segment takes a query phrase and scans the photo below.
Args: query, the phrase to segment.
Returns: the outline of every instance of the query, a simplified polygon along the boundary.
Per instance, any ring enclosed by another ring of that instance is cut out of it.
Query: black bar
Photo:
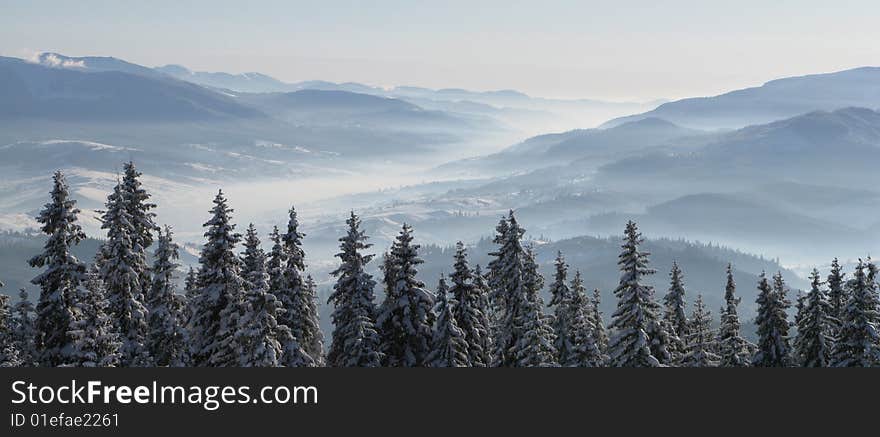
[[[0,370],[3,387],[3,435],[211,435],[249,435],[271,431],[291,435],[399,435],[420,436],[442,431],[447,436],[496,435],[509,432],[518,435],[593,435],[626,436],[644,432],[660,435],[709,435],[738,431],[761,437],[776,429],[786,436],[802,427],[814,433],[827,428],[832,436],[876,422],[880,374],[869,369],[563,369],[282,369],[180,368],[170,369],[59,369],[17,368]],[[106,385],[159,386],[249,386],[253,395],[261,386],[314,386],[317,390],[317,403],[279,404],[225,404],[212,411],[201,404],[59,404],[12,404],[21,397],[11,389],[16,380],[41,386],[84,385],[92,379]],[[67,417],[85,414],[118,414],[118,426],[97,428],[12,426],[15,417],[44,422],[63,413]]]

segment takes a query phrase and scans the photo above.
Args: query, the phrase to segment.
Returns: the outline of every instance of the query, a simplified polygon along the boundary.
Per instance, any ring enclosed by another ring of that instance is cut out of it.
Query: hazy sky
[[[70,55],[109,55],[150,66],[177,63],[196,70],[240,72],[260,71],[287,81],[315,79],[363,82],[376,85],[411,85],[481,89],[516,89],[539,96],[617,99],[645,99],[715,94],[735,88],[757,85],[777,77],[839,70],[863,65],[880,65],[880,1],[751,1],[527,1],[504,0],[382,1],[225,1],[74,1],[0,0],[0,55],[24,57],[37,51],[55,51]]]

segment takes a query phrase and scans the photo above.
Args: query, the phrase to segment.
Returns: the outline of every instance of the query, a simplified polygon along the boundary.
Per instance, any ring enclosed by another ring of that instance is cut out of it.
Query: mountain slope
[[[734,129],[753,124],[768,122],[818,110],[831,111],[847,107],[880,108],[880,67],[863,67],[832,73],[811,75],[773,80],[759,87],[738,90],[712,97],[689,98],[663,104],[653,110],[640,114],[617,118],[605,123],[602,127],[611,127],[626,122],[651,117],[659,117],[684,126],[703,129]]]
[[[139,75],[156,78],[165,76],[153,69],[132,63],[113,57],[99,57],[95,56],[79,57],[73,57],[51,52],[45,52],[37,55],[34,60],[38,64],[48,67],[68,69],[85,72],[98,72],[115,71]]]
[[[490,117],[460,114],[434,110],[426,110],[414,104],[399,99],[347,91],[307,89],[294,92],[280,93],[239,94],[240,100],[267,113],[297,124],[326,125],[348,125],[390,129],[400,131],[435,130],[448,133],[477,128],[483,131],[509,129]]]
[[[91,72],[77,68],[60,68],[31,63],[15,58],[0,57],[0,119],[33,119],[79,121],[118,121],[122,120],[151,121],[220,120],[234,118],[256,118],[265,117],[259,111],[241,104],[229,97],[186,82],[164,77],[153,77],[118,71],[101,71]]]
[[[294,90],[295,87],[280,81],[272,77],[259,73],[249,73],[233,74],[222,72],[195,72],[179,65],[166,65],[153,69],[157,72],[168,75],[177,79],[209,87],[244,92],[282,92]]]
[[[877,186],[880,182],[876,169],[880,162],[880,112],[862,108],[847,108],[829,112],[815,112],[759,126],[753,126],[717,136],[702,148],[689,153],[675,154],[650,154],[621,160],[600,169],[597,180],[607,183],[619,183],[635,186],[650,183],[652,187],[672,189],[698,183],[718,184],[754,185],[770,181],[783,181],[846,187],[864,185]]]
[[[704,132],[681,127],[667,121],[655,118],[648,118],[631,122],[607,129],[581,129],[555,134],[540,135],[511,146],[495,154],[450,163],[437,168],[441,172],[450,172],[454,174],[499,174],[528,171],[580,161],[588,166],[597,165],[649,150],[677,150],[692,143],[691,137],[697,138],[707,136]]]

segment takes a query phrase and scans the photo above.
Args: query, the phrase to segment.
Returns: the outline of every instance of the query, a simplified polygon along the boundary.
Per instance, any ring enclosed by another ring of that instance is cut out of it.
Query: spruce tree
[[[551,284],[550,289],[551,300],[549,305],[557,307],[571,298],[571,290],[569,287],[567,276],[568,266],[561,251],[558,251],[554,264],[555,270],[554,282]]]
[[[73,309],[73,300],[86,269],[84,265],[71,253],[71,248],[84,239],[85,235],[77,222],[79,212],[69,194],[69,188],[61,171],[54,173],[50,202],[46,204],[36,220],[42,224],[41,231],[48,236],[43,252],[29,260],[30,267],[44,268],[43,272],[33,279],[32,283],[39,286],[41,291],[36,310],[36,348],[39,352],[39,362],[44,366],[58,366],[68,362],[72,349],[72,340],[69,335],[69,328],[74,320]]]
[[[515,328],[518,333],[518,341],[508,353],[516,359],[516,367],[549,367],[558,366],[557,353],[553,345],[555,341],[555,335],[553,331],[553,316],[543,314],[544,303],[539,293],[543,287],[543,277],[539,274],[534,252],[528,247],[525,255],[523,277],[523,287],[525,294],[523,301],[518,307],[518,311],[515,318]]]
[[[250,223],[245,233],[244,239],[242,244],[244,249],[240,259],[241,263],[241,270],[240,274],[245,283],[246,287],[251,288],[256,287],[264,290],[268,289],[268,284],[269,280],[266,268],[266,256],[261,247],[261,243],[259,236],[253,223]]]
[[[19,293],[19,300],[12,309],[13,315],[13,330],[12,334],[21,360],[24,366],[36,366],[38,355],[35,344],[36,333],[34,315],[34,307],[29,298],[26,290],[22,288]]]
[[[686,341],[688,337],[687,329],[690,324],[686,314],[685,290],[683,282],[683,274],[676,262],[673,262],[672,268],[670,274],[670,285],[668,293],[663,298],[665,308],[664,315],[664,320],[669,328],[672,342],[671,352],[679,359],[687,352]]]
[[[107,240],[102,247],[98,261],[102,280],[107,293],[107,297],[110,313],[123,343],[120,353],[120,363],[123,367],[151,365],[147,344],[147,310],[145,305],[144,288],[141,282],[146,278],[147,265],[143,248],[139,245],[133,217],[130,213],[130,198],[121,181],[115,187],[113,193],[107,198],[106,209],[101,217],[102,229],[107,229]]]
[[[556,349],[553,345],[557,336],[553,333],[553,316],[544,314],[544,301],[539,294],[544,286],[544,279],[538,272],[538,266],[535,260],[535,255],[531,248],[526,249],[523,276],[523,288],[525,295],[522,302],[518,307],[518,311],[515,317],[515,328],[518,333],[518,341],[508,353],[516,359],[515,367],[552,367],[558,365]]]
[[[591,307],[591,317],[594,327],[594,339],[597,346],[603,357],[607,360],[609,340],[606,330],[604,318],[602,312],[600,311],[601,295],[599,289],[594,289],[593,294],[593,298],[590,303]]]
[[[132,231],[131,236],[133,250],[145,257],[148,248],[154,243],[153,232],[159,232],[159,227],[155,222],[156,214],[152,211],[157,206],[150,202],[151,195],[143,188],[140,179],[142,175],[136,168],[133,162],[129,161],[123,165],[122,190],[127,200],[126,205]],[[139,282],[143,288],[142,295],[148,295],[151,287],[151,280],[148,266],[144,263],[141,270],[135,272],[139,277]]]
[[[570,330],[572,349],[566,361],[560,361],[560,365],[570,367],[602,367],[606,359],[596,341],[596,326],[593,313],[593,307],[586,293],[580,272],[576,271],[570,288],[572,296],[571,301],[572,309]]]
[[[244,244],[245,250],[242,259],[242,276],[246,285],[242,307],[242,312],[235,335],[238,359],[238,365],[245,367],[277,367],[282,365],[285,348],[281,341],[289,341],[291,336],[288,327],[278,323],[278,317],[284,310],[280,302],[269,291],[269,278],[265,265],[265,255],[260,248],[260,242],[255,229],[252,223],[247,230]]]
[[[496,318],[493,330],[494,342],[494,367],[516,367],[520,361],[511,352],[520,344],[523,334],[518,319],[530,303],[526,299],[529,293],[525,285],[526,252],[522,245],[521,240],[526,231],[519,226],[512,209],[506,218],[503,218],[496,228],[497,234],[493,241],[500,246],[497,251],[489,254],[495,258],[489,263],[489,285],[491,289],[491,299],[496,310]]]
[[[142,173],[138,172],[133,162],[124,163],[122,182],[121,180],[122,188],[128,199],[127,206],[129,215],[133,229],[133,243],[144,250],[150,247],[154,241],[152,233],[159,231],[159,227],[155,222],[156,214],[151,211],[157,206],[149,202],[151,196],[142,186],[140,179]]]
[[[291,207],[289,211],[289,219],[286,233],[282,237],[285,253],[286,263],[283,275],[283,283],[277,295],[285,310],[281,322],[290,328],[292,334],[310,357],[319,365],[323,365],[323,333],[321,332],[316,302],[315,288],[308,286],[304,273],[305,269],[305,253],[302,247],[302,240],[306,235],[299,231],[299,225],[295,209]]]
[[[316,367],[317,365],[315,361],[300,344],[298,340],[292,335],[285,325],[279,325],[279,330],[277,336],[284,347],[281,365],[285,367]]]
[[[724,298],[724,305],[720,314],[720,323],[718,344],[720,357],[719,366],[724,367],[747,367],[751,365],[750,349],[749,344],[741,335],[741,325],[737,309],[741,299],[735,296],[736,285],[733,276],[732,267],[729,263],[727,269],[727,280]]]
[[[873,274],[866,274],[865,270],[874,270],[860,258],[852,278],[848,283],[847,301],[843,314],[839,335],[835,344],[832,359],[834,367],[870,367],[880,365],[880,313],[878,313],[878,300],[873,279]]]
[[[397,274],[396,267],[396,262],[393,257],[393,251],[397,244],[395,240],[392,244],[390,249],[383,254],[382,259],[382,263],[379,267],[382,273],[382,284],[385,297],[393,293],[396,286],[396,278]],[[377,307],[377,313],[381,310]]]
[[[179,266],[179,246],[173,242],[173,235],[171,227],[166,225],[164,233],[160,230],[157,237],[157,246],[154,252],[154,262],[152,270],[152,286],[147,300],[148,314],[148,327],[147,346],[156,366],[170,366],[179,367],[185,365],[187,355],[186,346],[185,317],[183,305],[184,300],[179,298],[176,294],[175,272]]]
[[[832,308],[824,291],[821,287],[821,280],[818,270],[814,269],[811,274],[811,289],[807,297],[804,312],[797,322],[797,336],[795,340],[795,347],[798,353],[799,365],[806,367],[829,367],[831,360],[831,354],[833,350],[833,330],[837,323],[830,315]]]
[[[441,277],[437,290],[437,304],[435,310],[437,316],[433,330],[431,350],[426,361],[430,367],[469,367],[470,363],[465,332],[458,327],[454,313],[457,305],[456,299],[448,297],[448,288],[445,278]]]
[[[797,296],[795,300],[795,318],[793,326],[797,327],[801,325],[802,321],[805,316],[807,308],[807,295],[800,290],[798,290]]]
[[[394,262],[395,279],[394,288],[390,290],[378,312],[377,321],[382,338],[382,351],[385,355],[385,365],[391,367],[419,367],[427,365],[427,357],[430,351],[433,334],[433,327],[435,316],[433,312],[434,297],[417,278],[417,266],[424,262],[418,255],[419,245],[413,244],[412,228],[408,225],[404,224],[392,250],[392,258]]]
[[[78,288],[74,301],[74,307],[76,316],[69,329],[69,334],[73,340],[72,354],[64,366],[87,367],[118,367],[121,363],[123,342],[115,327],[110,313],[105,288],[97,269],[93,268],[86,274],[83,285]]]
[[[615,367],[659,367],[661,363],[651,350],[654,339],[648,334],[653,331],[658,320],[657,306],[653,299],[653,287],[641,283],[644,277],[654,273],[653,269],[648,268],[648,253],[638,250],[643,240],[635,223],[629,220],[626,227],[624,241],[618,263],[621,273],[619,284],[614,292],[618,299],[617,309],[612,316],[611,328],[615,330],[614,335],[609,345],[609,356],[610,364]]]
[[[833,328],[833,335],[837,336],[842,326],[841,325],[845,317],[845,313],[847,305],[847,297],[845,289],[846,282],[845,275],[842,271],[841,267],[837,258],[834,258],[831,264],[831,269],[829,275],[827,276],[828,296],[830,307],[830,311],[829,315],[834,319],[835,325]]]
[[[675,345],[679,340],[671,334],[672,330],[661,316],[662,309],[660,304],[652,299],[651,304],[652,308],[651,313],[655,315],[648,327],[647,333],[650,340],[650,347],[652,355],[657,359],[661,366],[671,366],[675,364],[677,357],[672,353],[675,349]]]
[[[317,366],[322,367],[326,365],[324,353],[324,334],[320,326],[320,321],[318,307],[318,289],[316,283],[311,275],[307,275],[304,287],[303,303],[305,304],[307,319],[302,322],[305,327],[304,331],[306,332],[303,348],[306,352],[315,362]]]
[[[485,291],[478,286],[478,282],[482,284],[481,279],[468,267],[467,252],[463,243],[458,241],[454,258],[453,272],[450,278],[452,284],[450,292],[455,303],[452,307],[453,314],[457,328],[462,330],[467,346],[467,362],[470,367],[488,367],[491,363],[490,358],[491,344],[489,319],[487,313],[487,299],[485,295]]]
[[[568,266],[565,261],[561,250],[557,255],[555,262],[555,276],[550,288],[551,300],[549,305],[554,307],[554,321],[553,328],[556,335],[554,346],[557,352],[557,361],[562,365],[566,365],[572,361],[572,355],[575,347],[574,338],[575,332],[571,329],[575,315],[579,309],[572,291],[568,284],[567,274]],[[580,272],[576,273],[575,282],[583,286]]]
[[[757,351],[752,360],[753,365],[759,367],[786,367],[790,365],[789,326],[786,312],[791,305],[786,298],[786,288],[780,272],[774,275],[774,284],[772,288],[767,280],[766,275],[763,271],[759,279],[757,303],[758,307],[758,314],[755,322],[757,326],[759,340],[757,346]]]
[[[328,300],[334,307],[332,321],[335,327],[332,334],[331,346],[327,355],[327,364],[334,367],[380,367],[382,358],[380,338],[376,328],[374,298],[373,290],[376,283],[365,270],[365,265],[372,260],[373,255],[364,255],[360,253],[373,245],[366,242],[368,238],[360,228],[360,219],[352,212],[347,222],[348,230],[346,235],[340,238],[340,252],[335,255],[341,260],[341,266],[331,273],[338,279]]]
[[[687,351],[682,360],[683,367],[715,367],[718,363],[719,357],[714,352],[714,344],[715,336],[712,332],[711,323],[711,313],[706,309],[702,299],[702,295],[698,295],[694,304],[694,308],[688,329]]]
[[[9,305],[9,296],[0,294],[0,367],[19,367],[24,364],[14,338],[13,314]],[[0,288],[4,285],[0,282]]]
[[[272,232],[269,237],[273,244],[266,261],[266,270],[269,276],[269,287],[268,291],[277,297],[284,284],[284,273],[287,263],[287,255],[284,249],[284,245],[278,227],[274,226]]]
[[[221,190],[213,200],[214,206],[211,211],[212,218],[204,224],[207,241],[202,248],[198,281],[199,291],[192,305],[193,313],[189,326],[192,365],[199,367],[212,367],[235,366],[239,363],[235,339],[241,307],[244,282],[240,275],[240,262],[235,253],[235,246],[241,239],[241,235],[234,232],[235,226],[231,221],[232,209],[228,207],[226,200]]]
[[[198,274],[197,270],[190,266],[184,280],[184,293],[186,305],[186,315],[185,320],[188,321],[192,314],[191,307],[199,293],[200,289],[198,282]]]
[[[487,368],[495,362],[493,352],[495,348],[494,343],[493,328],[496,324],[495,310],[490,299],[490,289],[483,274],[481,266],[478,264],[474,266],[472,277],[473,291],[476,297],[476,308],[479,309],[482,315],[482,323],[485,327],[484,352],[482,360]],[[477,358],[471,357],[472,363],[480,361]]]

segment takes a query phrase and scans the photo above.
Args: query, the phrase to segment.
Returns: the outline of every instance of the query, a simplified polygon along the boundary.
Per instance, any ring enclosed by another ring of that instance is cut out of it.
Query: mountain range
[[[880,108],[880,67],[862,67],[838,72],[783,78],[767,82],[761,86],[732,91],[718,96],[689,98],[665,103],[647,112],[613,119],[603,124],[602,127],[612,127],[626,122],[649,117],[657,117],[687,127],[701,129],[734,129],[753,124],[762,124],[815,111],[831,111],[847,107]]]
[[[130,72],[131,64],[110,61],[98,64],[103,68],[88,71],[78,67],[48,67],[15,58],[0,57],[0,119],[7,120],[33,119],[74,122],[147,121],[151,122],[220,120],[265,117],[263,113],[253,108],[242,105],[229,97],[189,83],[165,77]],[[111,70],[109,65],[120,66],[122,70]]]

